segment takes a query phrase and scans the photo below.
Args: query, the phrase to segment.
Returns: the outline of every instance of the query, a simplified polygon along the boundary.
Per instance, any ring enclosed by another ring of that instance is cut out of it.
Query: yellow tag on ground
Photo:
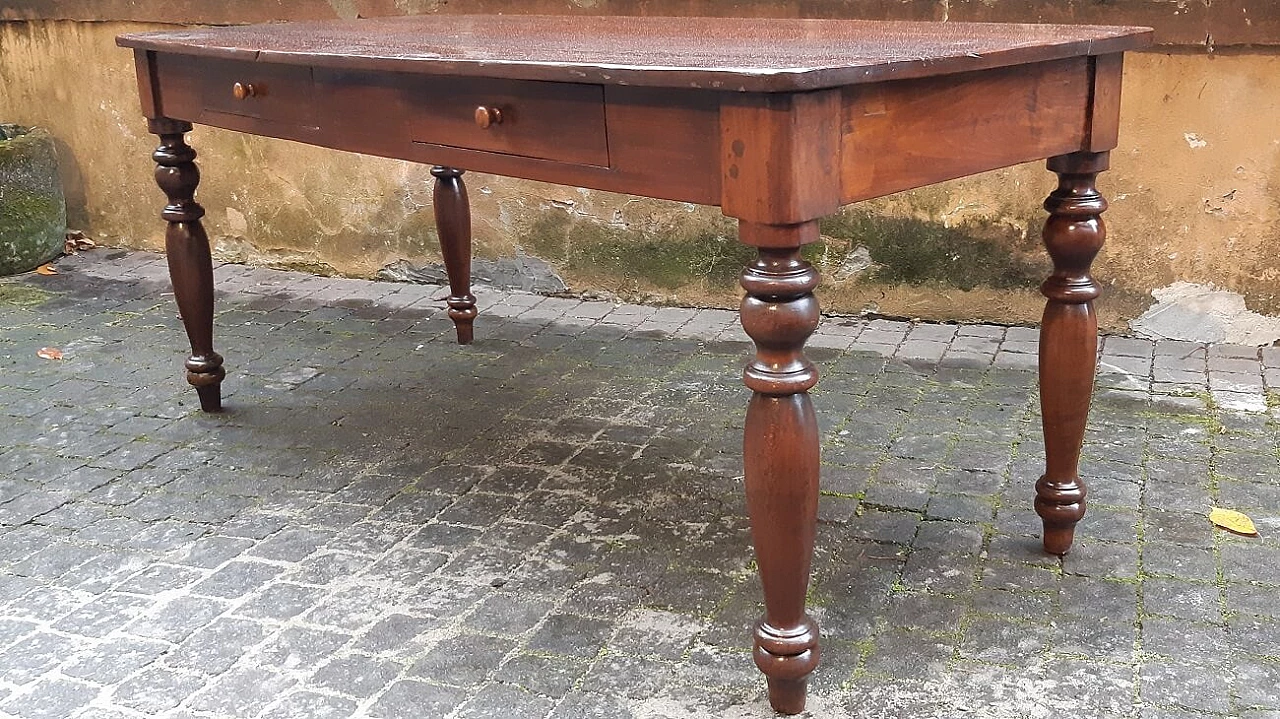
[[[1210,521],[1217,526],[1232,532],[1243,535],[1256,536],[1257,532],[1255,525],[1247,515],[1237,511],[1219,508],[1213,508],[1209,514]]]

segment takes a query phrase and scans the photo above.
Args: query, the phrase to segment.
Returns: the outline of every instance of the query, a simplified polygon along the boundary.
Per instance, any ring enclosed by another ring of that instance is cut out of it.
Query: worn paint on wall
[[[1240,55],[1205,57],[1154,54],[1132,57],[1133,82],[1127,83],[1123,118],[1125,134],[1114,164],[1111,218],[1126,246],[1110,254],[1107,265],[1113,274],[1136,287],[1160,287],[1179,280],[1209,283],[1244,294],[1252,309],[1280,314],[1280,123],[1280,55]]]
[[[1122,144],[1101,184],[1112,200],[1110,240],[1096,267],[1110,293],[1101,315],[1104,325],[1119,327],[1150,305],[1149,291],[1179,280],[1216,284],[1243,294],[1252,310],[1280,314],[1280,174],[1280,57],[1266,53],[1221,55],[1152,53],[1131,55],[1127,66]],[[823,303],[832,309],[943,319],[1037,320],[1043,303],[1035,287],[1049,266],[1039,246],[1040,204],[1054,181],[1038,162],[865,203],[824,224],[824,241],[809,251],[824,271]],[[207,225],[222,257],[364,277],[401,257],[419,263],[438,261],[438,244],[430,207],[431,179],[425,167],[197,127],[190,140],[200,153],[204,179],[198,196],[209,212]],[[749,252],[735,242],[733,225],[716,209],[470,174],[478,255],[492,259],[528,253],[550,262],[575,291],[606,292],[633,299],[732,306],[739,292],[734,278]],[[151,179],[150,151],[156,143],[139,116],[131,54],[114,47],[114,35],[144,27],[122,23],[33,22],[0,24],[0,119],[46,126],[60,139],[71,221],[107,243],[156,249],[162,245],[161,198]]]

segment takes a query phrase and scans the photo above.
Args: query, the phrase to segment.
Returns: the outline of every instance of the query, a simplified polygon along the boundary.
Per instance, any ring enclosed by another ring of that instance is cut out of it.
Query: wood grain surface
[[[311,66],[495,78],[761,92],[802,91],[895,79],[917,78],[1077,56],[1116,53],[1150,45],[1151,29],[1128,27],[824,20],[713,18],[514,16],[432,16],[242,26],[124,35],[118,40],[122,46],[163,52]]]

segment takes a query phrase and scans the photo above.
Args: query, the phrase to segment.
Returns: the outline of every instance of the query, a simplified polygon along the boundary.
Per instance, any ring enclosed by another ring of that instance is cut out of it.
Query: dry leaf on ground
[[[71,230],[67,232],[65,244],[64,253],[70,255],[74,255],[79,251],[93,249],[97,247],[96,243],[87,237],[83,232],[76,230]]]
[[[63,359],[63,355],[62,351],[56,348],[45,347],[37,351],[37,356],[43,359],[52,360],[59,360]]]
[[[1209,514],[1209,519],[1214,525],[1235,533],[1250,536],[1257,536],[1256,528],[1250,517],[1240,512],[1228,509],[1214,508]]]
[[[60,273],[50,264],[44,264],[36,269],[36,273],[42,275],[56,275]]]

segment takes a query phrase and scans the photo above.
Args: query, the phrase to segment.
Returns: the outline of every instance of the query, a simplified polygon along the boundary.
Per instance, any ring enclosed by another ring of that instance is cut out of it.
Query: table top
[[[125,35],[117,40],[122,47],[263,62],[462,76],[759,92],[793,92],[896,79],[907,79],[1142,48],[1152,43],[1150,28],[1095,26],[783,19],[489,15],[426,15],[405,17],[240,26]]]

